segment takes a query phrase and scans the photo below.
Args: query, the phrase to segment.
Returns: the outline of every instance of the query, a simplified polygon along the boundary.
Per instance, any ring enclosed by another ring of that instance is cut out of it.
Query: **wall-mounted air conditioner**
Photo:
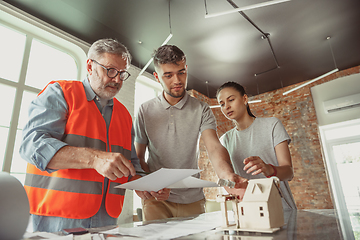
[[[339,111],[352,108],[359,107],[360,107],[360,93],[352,95],[351,95],[334,99],[333,99],[326,101],[323,102],[325,111],[326,113],[330,113]]]

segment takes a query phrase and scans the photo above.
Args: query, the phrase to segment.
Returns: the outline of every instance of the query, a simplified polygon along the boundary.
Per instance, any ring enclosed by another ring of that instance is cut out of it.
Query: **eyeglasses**
[[[95,60],[91,59],[91,60],[99,65],[106,70],[107,70],[107,76],[110,78],[115,78],[119,73],[120,75],[120,80],[124,81],[128,79],[131,76],[129,72],[125,71],[118,71],[114,68],[107,68],[101,64],[99,63]]]

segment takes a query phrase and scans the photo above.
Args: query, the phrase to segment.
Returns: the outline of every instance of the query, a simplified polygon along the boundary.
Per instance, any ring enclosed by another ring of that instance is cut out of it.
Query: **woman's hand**
[[[265,163],[260,157],[256,156],[253,156],[246,158],[243,162],[245,166],[244,166],[243,170],[247,172],[246,173],[254,175],[258,175],[258,174],[262,173],[266,176],[269,176],[273,174],[274,172],[274,170],[271,165]]]

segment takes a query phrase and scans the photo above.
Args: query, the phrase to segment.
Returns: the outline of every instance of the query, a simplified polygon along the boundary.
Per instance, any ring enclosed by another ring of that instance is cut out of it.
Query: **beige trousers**
[[[200,214],[205,212],[205,199],[203,199],[193,203],[185,204],[176,203],[165,201],[158,201],[153,198],[145,200],[142,200],[143,214],[143,221],[171,218],[174,217],[187,217],[193,215]]]

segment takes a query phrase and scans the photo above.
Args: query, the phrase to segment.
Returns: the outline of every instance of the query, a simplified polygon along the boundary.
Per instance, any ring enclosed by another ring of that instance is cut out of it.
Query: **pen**
[[[141,174],[147,174],[145,175],[150,174],[151,174],[151,172],[137,171],[136,172],[136,173]]]
[[[235,186],[235,182],[228,180],[222,179],[218,179],[217,185],[218,183],[218,185],[223,187],[224,186],[231,188],[234,188]]]

